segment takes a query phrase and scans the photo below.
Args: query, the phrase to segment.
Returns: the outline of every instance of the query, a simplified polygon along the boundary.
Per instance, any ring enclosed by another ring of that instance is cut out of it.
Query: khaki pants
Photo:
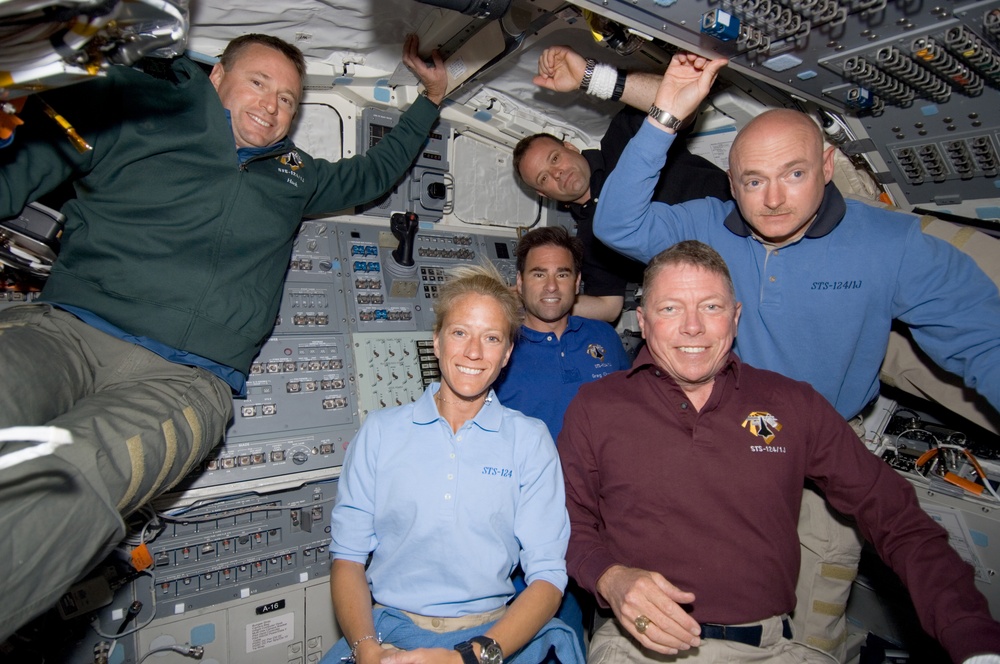
[[[796,607],[792,617],[793,637],[795,641],[831,654],[839,662],[845,661],[847,631],[846,608],[852,585],[856,576],[864,540],[854,524],[830,508],[824,497],[808,485],[803,493],[798,525],[801,559],[796,591]],[[865,434],[860,415],[849,422],[861,438]]]
[[[760,647],[718,639],[704,639],[701,646],[672,656],[662,655],[643,648],[626,632],[620,627],[617,620],[608,620],[592,637],[587,660],[588,664],[650,664],[654,662],[672,663],[676,662],[704,664],[747,664],[760,663],[783,664],[830,664],[831,660],[829,656],[783,637],[780,616],[761,621],[763,632]]]
[[[181,480],[222,438],[232,410],[231,390],[224,382],[205,370],[173,364],[138,346],[108,336],[67,313],[43,304],[33,304],[0,311],[0,428],[19,426],[53,426],[69,431],[74,442],[56,449],[52,454],[0,471],[0,635],[0,642],[33,617],[52,607],[71,584],[101,561],[117,545],[126,532],[122,518]],[[3,443],[0,455],[28,447],[28,443]]]
[[[796,590],[797,605],[792,617],[794,640],[829,653],[839,662],[845,661],[847,632],[846,613],[847,602],[860,560],[863,539],[856,528],[829,507],[822,495],[808,488],[803,493],[798,529],[801,555],[800,569]]]
[[[426,616],[398,609],[396,609],[408,617],[417,627],[437,633],[445,633],[472,628],[498,620],[503,617],[508,607],[504,605],[494,610],[475,614],[470,614],[458,617],[440,617]],[[390,608],[376,603],[375,608]],[[388,643],[382,646],[387,647]]]

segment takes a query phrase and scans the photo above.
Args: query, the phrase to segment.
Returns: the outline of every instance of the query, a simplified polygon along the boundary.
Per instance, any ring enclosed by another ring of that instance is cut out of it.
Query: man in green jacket
[[[110,67],[104,77],[30,97],[13,144],[0,151],[0,218],[16,214],[26,204],[71,179],[77,195],[61,209],[67,218],[60,253],[38,303],[0,311],[0,427],[43,426],[67,430],[73,442],[0,472],[0,641],[33,616],[49,608],[74,581],[105,557],[124,535],[123,517],[178,482],[222,439],[232,408],[232,394],[243,392],[249,365],[273,327],[295,235],[302,216],[341,211],[377,198],[402,177],[430,133],[447,86],[447,71],[436,54],[432,65],[419,58],[416,37],[407,38],[402,59],[424,84],[424,95],[411,105],[394,130],[364,155],[333,162],[312,158],[286,137],[301,98],[305,61],[298,48],[267,35],[245,35],[231,42],[209,75],[190,59],[175,59],[166,75],[152,76],[128,67]],[[44,116],[43,102],[66,118],[86,144],[72,143],[60,127]],[[0,443],[0,456],[31,448],[28,442]]]

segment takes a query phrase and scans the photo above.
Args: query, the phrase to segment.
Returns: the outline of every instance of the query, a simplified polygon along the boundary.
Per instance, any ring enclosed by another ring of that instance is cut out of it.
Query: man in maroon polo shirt
[[[568,410],[558,444],[564,470],[572,532],[567,558],[569,574],[616,615],[591,638],[589,664],[617,664],[673,661],[678,652],[685,662],[831,662],[830,655],[793,641],[787,615],[794,607],[799,548],[796,527],[804,479],[814,480],[835,509],[854,518],[865,537],[906,584],[924,629],[938,640],[956,664],[984,654],[982,661],[1000,661],[1000,624],[991,619],[986,599],[974,588],[973,571],[948,544],[947,533],[921,510],[911,486],[867,449],[833,407],[809,385],[744,364],[731,352],[740,312],[727,266],[717,252],[701,242],[686,240],[654,257],[646,269],[639,322],[646,343],[629,372],[620,372],[583,386]]]

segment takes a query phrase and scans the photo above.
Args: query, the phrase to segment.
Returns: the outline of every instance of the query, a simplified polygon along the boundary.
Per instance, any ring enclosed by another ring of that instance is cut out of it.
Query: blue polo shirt
[[[628,369],[631,363],[615,330],[605,322],[570,315],[561,338],[550,332],[540,332],[522,325],[520,338],[516,342],[509,363],[493,387],[501,403],[545,422],[554,440],[558,437],[566,409],[582,384],[587,383],[619,370]]]
[[[515,591],[510,575],[520,562],[529,583],[544,580],[562,591],[566,585],[565,554],[570,534],[562,473],[556,449],[542,423],[504,406],[491,394],[479,412],[455,433],[438,411],[433,397],[441,385],[434,382],[416,402],[370,413],[347,450],[331,520],[331,557],[365,564],[371,554],[366,573],[376,603],[428,616],[453,617],[494,610],[505,604]]]

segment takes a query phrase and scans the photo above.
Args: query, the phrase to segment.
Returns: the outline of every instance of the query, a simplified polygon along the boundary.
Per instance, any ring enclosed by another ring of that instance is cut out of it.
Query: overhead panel
[[[1000,194],[1000,123],[994,109],[1000,108],[1000,2],[895,2],[884,0],[767,0],[727,1],[609,0],[576,3],[644,34],[710,57],[727,57],[732,68],[792,95],[789,103],[810,102],[841,115],[857,118],[848,151],[875,154],[875,172],[882,183],[896,186],[900,204],[950,206],[981,200],[974,214],[986,220],[1000,217],[997,199]]]

